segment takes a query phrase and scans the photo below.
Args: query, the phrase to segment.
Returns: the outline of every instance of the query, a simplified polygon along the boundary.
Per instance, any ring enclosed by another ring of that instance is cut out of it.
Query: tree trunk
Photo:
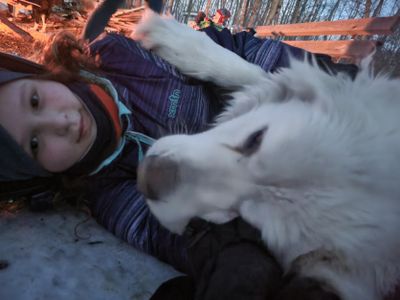
[[[242,27],[243,26],[244,18],[246,14],[246,10],[247,4],[249,1],[250,0],[240,0],[240,8],[236,14],[237,21],[234,23]]]
[[[310,22],[312,19],[315,12],[316,8],[318,4],[316,0],[315,2],[314,0],[313,5],[311,9],[307,15],[307,22]]]
[[[259,15],[259,12],[261,5],[262,0],[255,0],[252,7],[251,12],[251,16],[248,23],[247,22],[247,27],[254,27],[257,19],[258,19]]]
[[[236,9],[233,17],[233,23],[236,24],[240,24],[239,22],[241,14],[241,10],[238,8],[243,6],[242,5],[242,4],[244,0],[236,0],[236,7],[235,5]]]
[[[364,15],[364,18],[366,18],[370,17],[371,13],[371,0],[366,0]]]
[[[183,23],[187,24],[189,19],[190,13],[192,12],[193,8],[193,0],[189,0],[187,8],[185,12],[185,15]]]
[[[290,23],[298,23],[300,20],[300,14],[303,1],[301,0],[297,0],[299,1],[294,1],[296,2],[291,18]]]
[[[311,22],[315,22],[320,20],[321,13],[325,8],[326,3],[320,1],[315,5],[313,13],[310,20]]]
[[[207,2],[205,10],[205,14],[208,16],[209,15],[209,11],[211,4],[211,0],[207,0]]]
[[[170,13],[172,13],[174,2],[174,0],[169,0],[166,7],[166,11]]]
[[[299,14],[299,22],[305,22],[305,18],[306,20],[305,16],[306,16],[305,12],[307,8],[308,1],[307,0],[303,2],[300,13]]]
[[[245,18],[247,13],[247,9],[249,0],[243,0],[241,7],[239,18],[239,20],[238,24],[243,27],[245,22]]]
[[[280,9],[282,0],[272,0],[271,7],[268,15],[266,21],[266,25],[270,25],[274,22],[272,21],[276,21],[277,17],[279,14]]]
[[[267,3],[264,11],[261,18],[262,25],[266,25],[266,21],[269,11],[271,7],[271,3],[269,0]]]
[[[374,11],[372,16],[375,17],[379,16],[381,13],[382,8],[383,6],[384,0],[379,0],[379,2],[375,10]]]
[[[244,16],[242,25],[243,27],[247,27],[248,25],[249,20],[250,16],[250,9],[252,2],[252,0],[248,0],[247,3],[245,11],[245,15]]]
[[[334,17],[339,6],[340,0],[337,0],[335,4],[331,10],[329,14],[327,19],[328,21],[332,21],[333,17]]]

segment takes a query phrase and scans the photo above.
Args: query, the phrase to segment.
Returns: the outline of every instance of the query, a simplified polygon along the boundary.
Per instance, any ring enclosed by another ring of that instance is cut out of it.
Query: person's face
[[[223,22],[223,16],[218,12],[214,15],[213,20],[213,22],[218,24]]]
[[[86,107],[70,89],[58,82],[43,80],[21,79],[0,86],[0,123],[26,152],[37,161],[42,167],[51,172],[63,172],[80,160],[88,151],[96,138],[97,128],[93,117]]]
[[[224,23],[227,19],[226,17],[218,12],[217,12],[214,17],[213,20],[214,23],[220,24],[224,24]]]

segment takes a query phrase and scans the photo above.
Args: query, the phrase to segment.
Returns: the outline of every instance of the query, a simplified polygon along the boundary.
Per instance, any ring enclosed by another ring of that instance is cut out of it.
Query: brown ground
[[[27,58],[31,57],[34,53],[35,47],[33,47],[33,44],[39,46],[40,42],[28,42],[23,39],[15,34],[6,26],[2,23],[0,23],[0,51],[3,52],[14,54]]]
[[[58,31],[66,29],[79,35],[83,27],[84,19],[80,16],[80,20],[74,19],[68,20],[57,15],[53,14],[48,21],[46,33],[44,33],[33,30],[34,22],[28,18],[20,18],[11,22],[27,33],[23,34],[17,32],[17,31],[6,24],[0,21],[0,51],[17,55],[29,59],[36,60],[47,41],[50,37]],[[28,38],[30,34],[31,38]]]
[[[41,51],[49,38],[58,31],[62,30],[66,30],[80,36],[88,15],[91,13],[80,13],[75,11],[67,13],[52,13],[47,23],[47,31],[44,33],[33,30],[34,23],[30,18],[21,14],[12,22],[11,26],[8,26],[0,20],[0,51],[10,53],[34,60],[39,56]],[[143,6],[139,8],[120,10],[112,17],[106,29],[109,32],[116,32],[129,35],[140,18],[143,11]],[[21,33],[16,32],[20,29],[11,28],[14,24],[27,33]],[[0,15],[4,17],[8,17],[5,11],[0,11]],[[30,35],[32,39],[26,39]]]

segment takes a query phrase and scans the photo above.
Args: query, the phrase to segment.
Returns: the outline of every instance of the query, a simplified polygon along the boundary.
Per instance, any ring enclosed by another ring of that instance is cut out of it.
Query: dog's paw
[[[152,51],[172,65],[176,66],[182,73],[204,81],[211,81],[218,85],[225,87],[240,87],[249,82],[254,82],[263,76],[264,72],[260,67],[250,64],[234,53],[224,48],[213,41],[206,33],[195,30],[184,24],[178,23],[174,18],[162,17],[148,9],[144,14],[141,21],[137,26],[135,31],[132,36],[135,40],[139,41],[144,48]],[[241,75],[246,73],[246,77]]]
[[[148,9],[147,9],[131,37],[141,43],[142,47],[148,50],[153,50],[158,55],[173,64],[177,56],[185,55],[188,41],[190,41],[190,34],[193,30],[187,26],[179,23],[171,16],[165,15],[161,16]]]
[[[139,41],[143,48],[150,50],[154,48],[159,40],[158,37],[163,29],[163,22],[162,17],[151,10],[150,9],[146,9],[142,16],[140,21],[135,28],[135,29],[130,37],[138,41]]]
[[[146,10],[141,20],[132,36],[135,40],[139,41],[144,48],[152,51],[165,60],[179,69],[183,73],[201,79],[205,80],[218,76],[214,73],[219,72],[220,60],[228,51],[219,46],[210,39],[205,33],[196,31],[186,25],[179,23],[171,17],[166,17],[158,15],[150,10]],[[223,67],[230,64],[225,63]]]

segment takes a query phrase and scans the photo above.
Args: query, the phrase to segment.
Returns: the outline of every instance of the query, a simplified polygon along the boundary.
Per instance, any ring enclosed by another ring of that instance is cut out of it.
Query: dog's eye
[[[265,131],[269,128],[267,127],[263,127],[263,128],[252,133],[246,140],[240,150],[241,150],[242,154],[246,156],[249,156],[256,152],[259,148],[262,142]]]

